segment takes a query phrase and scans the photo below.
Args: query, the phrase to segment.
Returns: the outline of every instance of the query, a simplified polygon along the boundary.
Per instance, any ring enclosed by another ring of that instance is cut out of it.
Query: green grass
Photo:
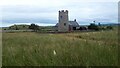
[[[11,33],[3,33],[3,40],[2,38],[3,46],[3,58],[2,62],[3,66],[54,66],[65,66],[63,65],[70,66],[79,66],[77,65],[84,66],[115,66],[119,63],[117,62],[118,58],[118,44],[117,37],[118,39],[117,30],[111,30],[109,31],[91,32],[81,32],[57,34],[43,34],[31,32],[27,32]],[[56,55],[53,54],[54,49],[56,51]]]

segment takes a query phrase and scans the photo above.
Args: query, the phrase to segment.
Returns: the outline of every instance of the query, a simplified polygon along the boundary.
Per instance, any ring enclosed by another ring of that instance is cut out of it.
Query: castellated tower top
[[[65,12],[63,13],[67,12],[68,14],[68,10],[62,10],[58,12]]]

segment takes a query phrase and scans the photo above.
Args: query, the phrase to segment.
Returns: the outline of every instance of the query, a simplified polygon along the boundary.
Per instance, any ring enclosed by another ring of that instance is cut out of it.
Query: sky
[[[69,12],[69,20],[71,21],[75,19],[76,19],[80,26],[81,25],[86,25],[92,23],[95,19],[96,23],[117,23],[118,21],[118,0],[111,0],[107,1],[103,0],[2,0],[0,3],[0,23],[1,21],[0,27],[6,27],[15,24],[29,24],[33,23],[37,24],[41,26],[52,26],[58,23],[58,11],[61,10],[68,10]]]

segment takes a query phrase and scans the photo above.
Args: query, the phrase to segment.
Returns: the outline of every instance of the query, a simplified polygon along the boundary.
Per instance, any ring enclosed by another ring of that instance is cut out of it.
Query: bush
[[[19,30],[19,29],[16,25],[15,30]]]
[[[31,29],[35,31],[39,30],[39,26],[34,24],[31,24],[29,27],[29,29]]]
[[[91,23],[88,27],[88,29],[93,30],[99,30],[99,27],[93,23]]]
[[[6,30],[5,28],[4,30]]]
[[[114,28],[111,26],[107,26],[106,28],[111,30],[112,29]]]

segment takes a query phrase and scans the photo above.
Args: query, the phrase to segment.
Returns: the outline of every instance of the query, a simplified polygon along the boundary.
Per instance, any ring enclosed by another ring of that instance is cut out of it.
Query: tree
[[[96,24],[95,26],[95,23],[91,23],[88,27],[88,29],[93,30],[99,30],[99,28]]]
[[[29,29],[31,29],[37,32],[38,29],[39,31],[39,26],[32,23],[29,27]]]

